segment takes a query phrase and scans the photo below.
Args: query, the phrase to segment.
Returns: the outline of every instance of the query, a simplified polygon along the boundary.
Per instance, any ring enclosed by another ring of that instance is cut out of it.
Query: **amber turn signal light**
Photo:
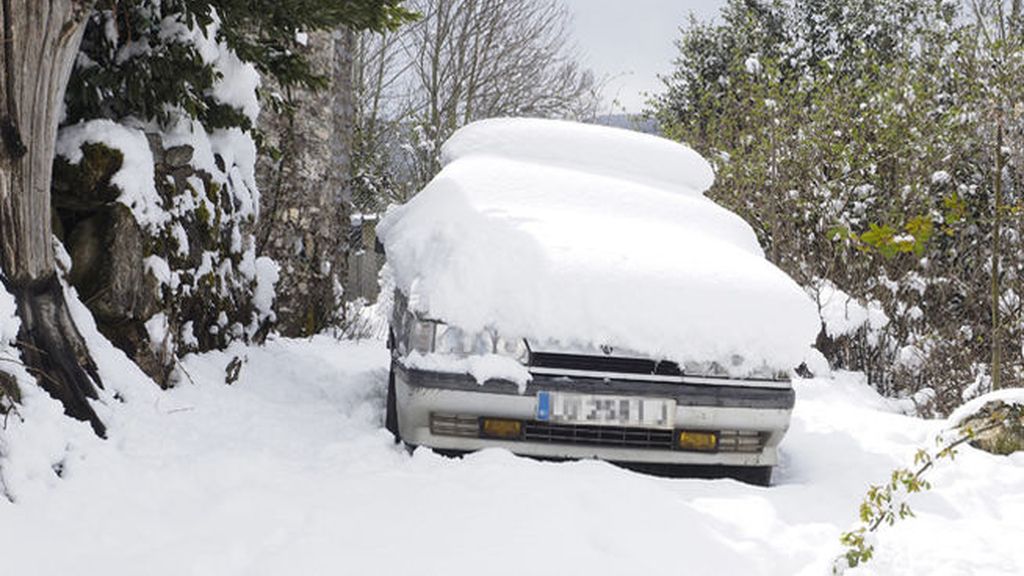
[[[488,418],[482,419],[481,432],[482,436],[505,439],[518,439],[521,433],[522,425],[521,421],[515,420]]]
[[[680,431],[678,434],[678,446],[680,450],[703,451],[714,451],[717,447],[717,435],[712,432]]]

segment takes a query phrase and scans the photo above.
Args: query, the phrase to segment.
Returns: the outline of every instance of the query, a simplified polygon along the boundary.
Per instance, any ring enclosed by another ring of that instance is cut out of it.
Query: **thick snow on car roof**
[[[713,184],[714,176],[711,167],[702,157],[690,148],[669,140],[644,133],[596,125],[554,120],[522,118],[512,119],[502,118],[477,121],[458,130],[442,147],[442,162],[447,165],[462,157],[489,155],[578,169],[589,173],[606,175],[658,186],[666,186],[678,191],[699,195]]]
[[[799,365],[818,331],[819,322],[813,301],[788,277],[765,259],[751,228],[743,220],[700,194],[712,181],[710,166],[691,149],[673,142],[619,129],[543,120],[501,119],[472,124],[454,134],[442,151],[446,166],[414,199],[389,211],[378,228],[397,287],[409,296],[410,306],[422,314],[471,330],[492,327],[509,336],[583,345],[609,345],[682,362],[717,360],[729,367],[735,355],[745,359],[736,372],[764,365],[783,368]]]

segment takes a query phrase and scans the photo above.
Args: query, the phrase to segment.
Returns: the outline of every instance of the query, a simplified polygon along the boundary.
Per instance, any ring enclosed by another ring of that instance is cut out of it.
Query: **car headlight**
[[[505,339],[492,330],[486,330],[479,332],[471,332],[433,320],[412,319],[409,323],[408,340],[408,348],[423,354],[434,352],[464,357],[472,355],[498,354],[512,358],[524,364],[528,362],[529,351],[524,339]]]
[[[473,333],[465,331],[459,328],[439,323],[436,326],[434,345],[434,352],[462,356],[487,354],[493,352],[493,341],[492,334],[485,332]]]
[[[494,353],[512,358],[523,364],[529,363],[529,349],[524,339],[507,339],[497,336],[494,342]]]
[[[433,351],[436,326],[436,322],[412,319],[408,323],[408,349],[423,354]]]

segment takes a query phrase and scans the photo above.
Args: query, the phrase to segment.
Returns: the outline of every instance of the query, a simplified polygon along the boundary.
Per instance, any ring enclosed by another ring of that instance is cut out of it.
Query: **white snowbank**
[[[80,318],[108,389],[97,404],[110,428],[107,442],[93,438],[87,427],[61,417],[58,404],[40,393],[24,423],[13,419],[5,432],[15,461],[7,470],[20,498],[14,504],[0,498],[0,537],[4,574],[136,576],[143,565],[146,575],[272,576],[284,574],[467,575],[584,574],[591,576],[670,573],[695,575],[814,576],[828,575],[841,532],[853,526],[868,484],[886,482],[892,469],[910,465],[917,448],[934,446],[933,436],[945,423],[898,415],[860,379],[840,372],[835,380],[795,380],[797,399],[791,430],[782,445],[775,486],[767,490],[727,480],[665,479],[631,473],[600,462],[538,462],[495,449],[452,460],[419,448],[411,457],[381,428],[389,355],[381,342],[340,342],[321,336],[193,356],[183,362],[192,378],[166,393],[144,379],[120,353],[99,341],[93,327]],[[1024,454],[997,458],[965,446],[954,461],[943,460],[927,475],[934,488],[909,500],[917,516],[881,529],[873,561],[850,574],[1020,576],[1024,563]],[[236,356],[246,358],[236,384],[224,385],[225,366]],[[63,435],[39,433],[41,422],[66,422],[76,429]]]
[[[78,123],[61,129],[56,144],[56,154],[77,165],[83,158],[82,145],[86,143],[99,143],[122,153],[123,161],[119,170],[111,179],[111,183],[121,190],[118,201],[130,208],[138,224],[154,234],[170,217],[164,210],[154,182],[154,162],[147,138],[142,131],[105,119],[98,119]]]
[[[5,346],[0,341],[0,357],[5,359],[2,369],[17,378],[22,398],[16,409],[6,416],[0,429],[0,508],[9,503],[4,496],[19,504],[46,499],[65,481],[73,479],[94,462],[89,458],[103,453],[106,448],[87,423],[66,417],[60,404],[35,384],[35,379],[21,364],[17,349]],[[110,406],[119,404],[117,399],[140,399],[148,405],[160,391],[124,354],[99,334],[93,318],[74,290],[65,286],[65,295],[72,318],[87,342],[106,387],[98,390],[101,399],[90,403],[108,426],[108,433],[115,437],[120,423],[111,418]],[[10,296],[0,286],[0,302]],[[32,573],[35,569],[27,568],[19,572]],[[64,251],[58,243],[58,256]],[[5,519],[4,513],[0,511],[0,520]]]
[[[590,156],[600,161],[613,156],[622,166],[643,166],[651,158],[682,168],[680,180],[693,169],[693,185],[709,183],[694,152],[677,144],[617,129],[538,120],[475,123],[456,133],[444,151],[450,162],[412,201],[389,212],[378,227],[397,286],[408,295],[415,310],[472,331],[492,325],[506,336],[584,344],[604,344],[680,361],[718,360],[738,373],[765,364],[782,369],[802,362],[820,326],[815,304],[791,279],[765,260],[752,230],[741,218],[696,193],[678,193],[683,187],[648,185],[652,180],[618,178],[575,161]],[[536,149],[555,156],[544,162],[527,161],[530,130],[534,132]],[[553,152],[572,147],[574,157]],[[491,146],[487,137],[493,127],[497,139]],[[515,159],[488,155],[506,152]],[[735,365],[734,355],[746,361]]]

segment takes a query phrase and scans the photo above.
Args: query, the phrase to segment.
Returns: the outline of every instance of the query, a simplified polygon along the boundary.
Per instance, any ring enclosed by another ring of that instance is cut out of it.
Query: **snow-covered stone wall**
[[[221,348],[234,339],[250,340],[262,336],[273,319],[272,304],[276,266],[266,258],[256,258],[252,234],[259,198],[251,178],[255,149],[250,138],[240,133],[208,134],[197,126],[179,127],[179,131],[149,132],[107,120],[94,120],[63,129],[60,136],[53,189],[55,232],[69,254],[67,277],[92,312],[101,331],[161,385],[169,385],[176,357],[188,352]]]
[[[291,113],[266,108],[260,116],[259,126],[269,147],[277,150],[278,156],[265,155],[258,159],[256,173],[264,208],[257,233],[259,254],[271,257],[281,265],[281,279],[277,289],[278,330],[287,335],[310,335],[341,322],[343,287],[345,283],[349,225],[347,204],[352,113],[351,76],[352,32],[312,32],[305,37],[308,58],[313,70],[328,79],[328,87],[318,92],[292,91],[294,107]],[[269,96],[282,101],[285,97],[276,86],[267,85]]]
[[[218,33],[221,22],[215,13],[209,23],[189,22],[182,12],[150,6],[133,11],[145,40],[118,38],[113,13],[95,13],[90,30],[104,32],[90,41],[91,53],[84,45],[75,71],[81,81],[100,69],[127,74],[118,66],[148,51],[191,50],[197,64],[206,67],[213,78],[202,94],[202,108],[231,110],[233,122],[218,122],[173,99],[163,105],[163,113],[147,119],[145,111],[83,106],[82,83],[66,97],[73,114],[58,132],[52,196],[56,236],[68,251],[64,273],[95,317],[100,331],[162,385],[171,385],[177,357],[189,352],[223,348],[231,341],[261,339],[275,318],[271,307],[278,268],[271,260],[258,257],[253,232],[260,213],[260,195],[255,176],[257,146],[253,130],[261,107],[257,92],[261,79],[254,66],[241,60]],[[101,85],[108,100],[124,99],[124,85]],[[109,58],[105,69],[87,55]],[[154,65],[132,61],[137,66]]]

